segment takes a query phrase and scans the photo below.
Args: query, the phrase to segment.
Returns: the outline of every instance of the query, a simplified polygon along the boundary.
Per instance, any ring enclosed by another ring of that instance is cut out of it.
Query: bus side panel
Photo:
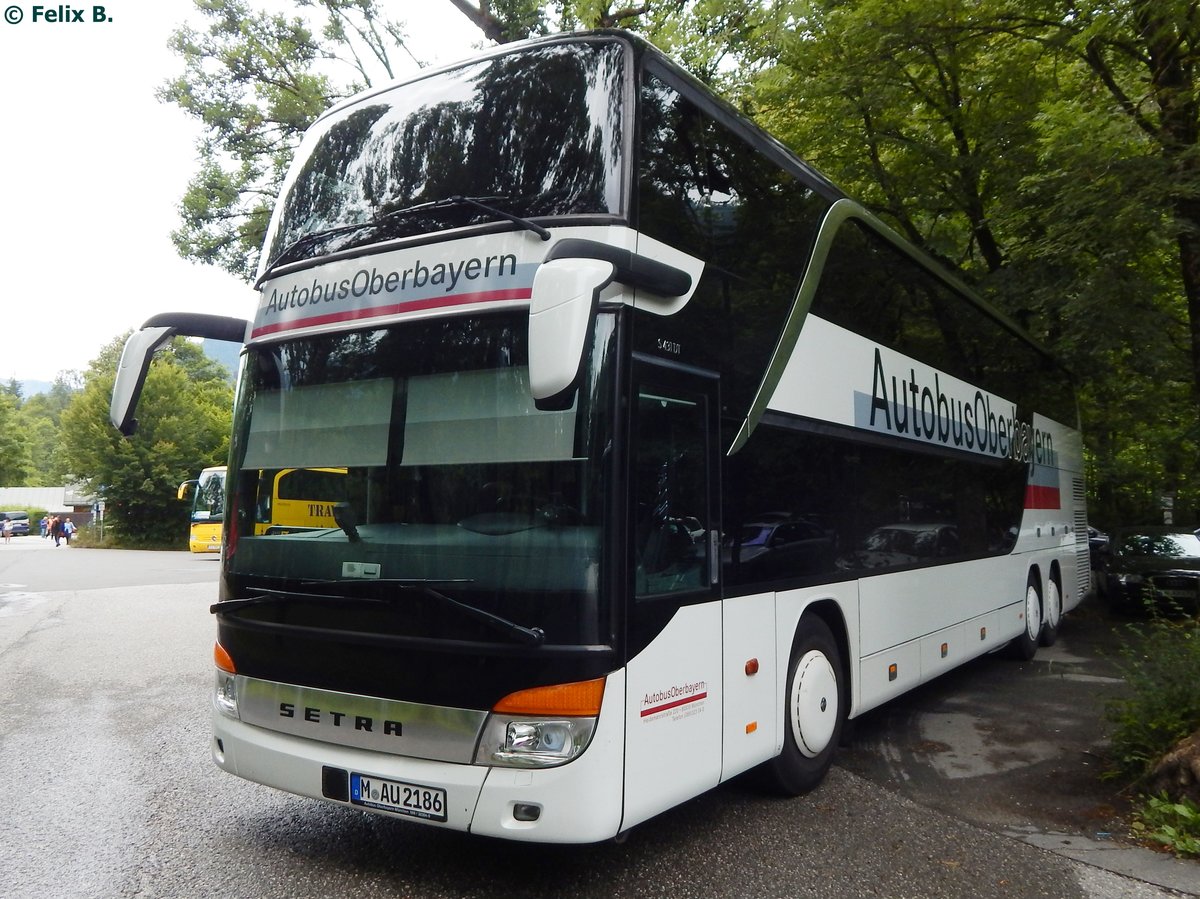
[[[778,710],[781,702],[779,688],[780,677],[775,634],[775,593],[734,597],[724,601],[724,721],[722,782],[772,757],[777,753]]]
[[[1012,605],[1002,609],[988,612],[969,620],[863,657],[857,667],[862,689],[862,704],[860,711],[867,711],[974,658],[1002,647],[1013,637],[1011,620],[1018,620],[1022,605]]]
[[[722,689],[721,678],[721,605],[720,601],[681,606],[661,633],[627,665],[625,812],[622,829],[626,829],[717,785],[721,774]]]
[[[864,578],[860,582],[861,620],[861,656],[866,657],[897,645],[922,638],[948,627],[1003,608],[1016,610],[999,618],[994,632],[988,635],[989,648],[996,648],[1020,633],[1025,623],[1019,616],[1024,598],[1028,561],[1016,555],[929,567]]]

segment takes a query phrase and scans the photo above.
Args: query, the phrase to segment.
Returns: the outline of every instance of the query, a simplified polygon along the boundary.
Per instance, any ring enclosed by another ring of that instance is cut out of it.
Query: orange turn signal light
[[[214,662],[217,668],[231,674],[236,674],[236,667],[230,655],[219,642],[214,644],[214,648],[213,652],[214,658]]]
[[[509,694],[494,705],[492,711],[501,714],[539,716],[544,717],[595,717],[599,715],[604,692],[605,678],[599,678],[594,680],[526,689]]]

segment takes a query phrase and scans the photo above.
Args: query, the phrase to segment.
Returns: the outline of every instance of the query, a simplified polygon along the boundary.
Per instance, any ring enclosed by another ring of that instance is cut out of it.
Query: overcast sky
[[[93,5],[76,1],[62,8],[82,11],[84,23],[33,22],[35,3],[4,0],[5,16],[0,29],[0,380],[52,380],[61,370],[84,369],[106,343],[159,311],[192,311],[251,317],[255,299],[249,287],[219,270],[183,261],[168,236],[178,223],[176,208],[196,165],[194,141],[199,129],[176,108],[158,103],[153,94],[162,81],[182,71],[182,62],[165,47],[171,31],[186,19],[199,20],[191,0],[111,0],[102,6],[110,22],[92,23]],[[392,15],[405,18],[413,45],[426,61],[446,63],[471,55],[481,36],[447,0],[390,0]]]

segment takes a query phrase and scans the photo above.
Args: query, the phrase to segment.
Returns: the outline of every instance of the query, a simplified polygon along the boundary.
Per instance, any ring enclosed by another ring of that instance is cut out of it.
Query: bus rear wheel
[[[808,615],[801,619],[793,644],[786,683],[783,746],[780,754],[764,767],[771,788],[784,795],[795,796],[810,791],[818,785],[830,767],[839,742],[847,707],[847,692],[839,647],[829,627],[818,616]]]
[[[1044,605],[1042,626],[1039,641],[1040,645],[1046,647],[1053,646],[1057,639],[1062,615],[1062,593],[1056,573],[1052,573],[1048,583],[1046,601]]]
[[[1023,613],[1025,627],[1021,634],[1014,638],[1008,646],[1009,655],[1023,661],[1032,660],[1037,651],[1043,627],[1043,607],[1040,580],[1036,571],[1031,571],[1027,583]]]

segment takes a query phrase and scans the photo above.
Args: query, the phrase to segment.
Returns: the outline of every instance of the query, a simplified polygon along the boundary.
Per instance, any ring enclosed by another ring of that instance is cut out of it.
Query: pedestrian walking
[[[69,545],[71,539],[77,530],[76,527],[68,516],[63,523],[63,535],[65,543]]]
[[[11,520],[6,517],[3,519],[2,528],[3,540],[5,544],[9,544],[11,540],[13,528],[13,524]]]
[[[51,536],[54,541],[56,547],[61,546],[62,530],[62,522],[58,516],[55,515],[51,517],[49,526]]]
[[[49,528],[49,515],[43,515],[39,522],[40,536],[44,539],[48,536]]]

